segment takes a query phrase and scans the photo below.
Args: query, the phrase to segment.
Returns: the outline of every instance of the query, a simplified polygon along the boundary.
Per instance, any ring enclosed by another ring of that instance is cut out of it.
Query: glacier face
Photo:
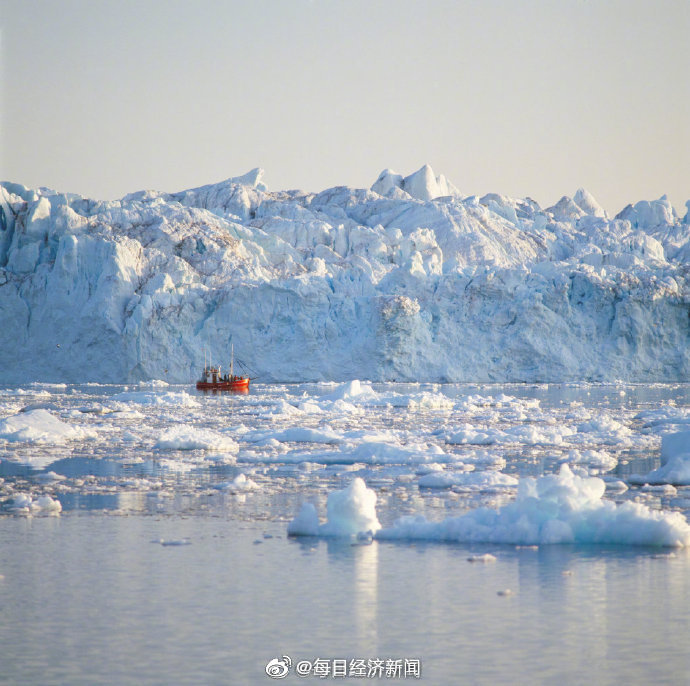
[[[690,322],[690,212],[680,219],[666,198],[635,203],[612,219],[584,189],[544,210],[531,199],[512,199],[498,194],[464,197],[452,184],[426,166],[407,177],[385,169],[370,190],[336,187],[317,193],[266,190],[260,169],[218,184],[176,193],[144,191],[106,202],[6,182],[0,187],[0,382],[53,381],[126,382],[156,378],[183,383],[196,378],[206,352],[226,367],[230,346],[268,381],[342,380],[507,381],[675,381],[688,379]]]

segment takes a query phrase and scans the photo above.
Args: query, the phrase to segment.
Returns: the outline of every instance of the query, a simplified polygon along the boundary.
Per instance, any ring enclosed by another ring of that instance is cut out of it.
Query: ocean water
[[[0,684],[222,684],[297,683],[321,681],[457,684],[685,684],[690,680],[690,602],[690,555],[688,549],[633,545],[502,545],[287,537],[287,525],[303,502],[312,502],[324,518],[327,496],[360,475],[377,494],[377,515],[385,527],[407,513],[438,520],[484,506],[498,508],[515,498],[516,487],[459,478],[448,488],[424,488],[419,481],[430,474],[502,473],[519,480],[557,471],[560,464],[607,480],[606,500],[641,503],[651,509],[690,514],[690,488],[635,486],[626,479],[658,467],[661,436],[687,426],[690,402],[688,385],[616,385],[458,386],[379,384],[256,385],[247,396],[205,394],[160,383],[136,386],[25,386],[0,390]],[[290,664],[285,679],[272,679],[265,671],[272,659],[284,665]]]

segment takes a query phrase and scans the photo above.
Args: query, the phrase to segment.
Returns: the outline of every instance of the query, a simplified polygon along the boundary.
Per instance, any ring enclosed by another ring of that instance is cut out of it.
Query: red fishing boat
[[[250,376],[239,376],[234,374],[234,349],[231,355],[230,369],[228,374],[222,374],[220,365],[216,366],[204,364],[204,368],[202,374],[201,379],[196,382],[196,388],[200,390],[248,392]]]

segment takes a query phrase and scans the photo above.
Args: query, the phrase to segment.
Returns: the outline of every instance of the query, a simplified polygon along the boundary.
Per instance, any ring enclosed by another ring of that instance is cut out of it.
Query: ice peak
[[[607,215],[604,209],[599,204],[590,192],[583,188],[579,188],[576,192],[573,198],[573,202],[582,210],[589,215],[605,218]]]
[[[546,211],[551,213],[556,220],[568,222],[569,221],[576,221],[587,213],[571,198],[567,196],[563,196],[556,204],[546,209]]]
[[[266,187],[263,183],[264,169],[257,167],[243,175],[229,178],[224,182],[227,183],[249,186],[261,190],[266,190]]]
[[[425,164],[417,171],[405,177],[388,168],[382,171],[377,180],[372,186],[371,190],[385,196],[394,188],[399,188],[415,199],[427,201],[440,197],[452,195],[460,197],[460,192],[442,175],[436,176],[430,164]]]

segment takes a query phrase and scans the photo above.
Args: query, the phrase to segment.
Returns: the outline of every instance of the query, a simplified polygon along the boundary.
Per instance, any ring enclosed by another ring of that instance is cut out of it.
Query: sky
[[[690,193],[690,1],[686,0],[216,0],[0,0],[0,179],[110,200],[140,189],[175,191],[217,182],[262,166],[269,191],[296,188],[314,192],[337,185],[370,187],[385,167],[407,176],[427,163],[467,195],[496,192],[513,197],[531,197],[545,207],[584,186],[613,215],[629,203],[667,195],[682,216]]]

